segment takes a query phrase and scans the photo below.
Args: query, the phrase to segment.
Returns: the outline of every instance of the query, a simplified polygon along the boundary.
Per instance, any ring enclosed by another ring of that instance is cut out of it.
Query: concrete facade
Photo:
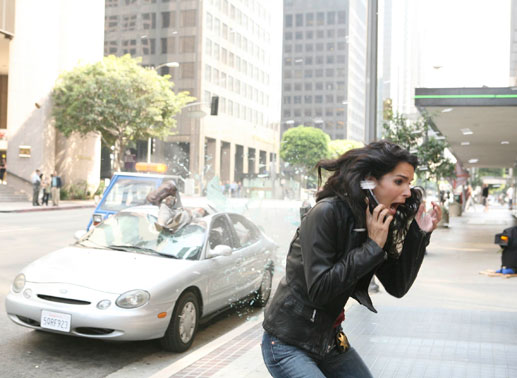
[[[275,68],[274,62],[275,52],[272,41],[272,14],[277,4],[267,8],[262,0],[245,2],[233,0],[216,1],[210,0],[199,1],[165,2],[143,0],[130,2],[106,1],[105,54],[141,56],[143,65],[157,67],[168,62],[177,62],[179,67],[158,69],[160,74],[170,74],[176,91],[189,91],[202,104],[186,108],[178,117],[176,133],[163,141],[157,141],[152,161],[167,163],[170,173],[194,178],[200,191],[212,177],[217,176],[223,181],[239,181],[257,174],[260,168],[258,160],[248,159],[254,151],[260,151],[266,159],[267,170],[271,161],[278,163],[279,135],[278,115],[273,113],[270,95],[275,89],[271,77]],[[205,115],[210,113],[209,104],[212,96],[219,96],[219,114],[215,116]]]
[[[103,26],[104,4],[102,0],[80,0],[72,2],[64,0],[55,0],[43,2],[35,0],[16,1],[14,28],[14,36],[10,42],[9,51],[7,124],[8,143],[7,160],[10,182],[19,186],[27,186],[31,172],[38,168],[48,175],[56,169],[67,185],[81,181],[87,181],[90,190],[95,190],[99,183],[100,159],[100,140],[98,136],[65,138],[57,133],[52,123],[51,114],[51,92],[60,73],[71,69],[78,64],[94,62],[102,59]]]
[[[339,1],[329,0],[315,2],[304,0],[289,0],[284,2],[284,9],[282,113],[283,131],[301,124],[320,128],[334,139],[352,139],[365,142],[366,35],[367,2],[362,0]]]

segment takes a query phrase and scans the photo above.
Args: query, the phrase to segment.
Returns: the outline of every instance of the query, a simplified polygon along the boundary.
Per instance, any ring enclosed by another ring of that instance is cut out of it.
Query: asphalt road
[[[85,228],[92,209],[79,209],[42,212],[20,213],[0,213],[0,328],[2,335],[0,339],[0,377],[68,377],[104,377],[136,362],[152,363],[158,369],[186,355],[163,352],[156,341],[130,342],[106,342],[39,332],[16,325],[9,320],[5,312],[5,298],[15,275],[26,265],[39,257],[74,241],[73,232]],[[261,206],[249,209],[244,213],[260,224],[270,236],[274,238],[280,246],[280,254],[277,258],[277,271],[274,282],[274,288],[282,275],[286,249],[293,232],[297,225],[298,208],[286,209],[285,203],[282,210],[273,205],[269,208]],[[227,311],[200,328],[192,347],[187,353],[191,352],[238,326],[250,318],[257,316],[259,312],[246,306]]]

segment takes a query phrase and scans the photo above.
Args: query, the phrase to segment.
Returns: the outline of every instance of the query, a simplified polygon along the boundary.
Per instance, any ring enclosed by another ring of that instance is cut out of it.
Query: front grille
[[[77,305],[88,305],[92,303],[88,301],[86,301],[73,299],[58,297],[46,295],[38,294],[37,296],[41,299],[49,301],[63,303]]]
[[[75,329],[75,332],[86,335],[106,335],[111,333],[115,331],[112,329],[97,328],[91,327],[80,327]]]
[[[22,322],[31,326],[35,326],[38,327],[40,326],[40,322],[34,320],[29,318],[18,315],[17,314],[17,318]]]

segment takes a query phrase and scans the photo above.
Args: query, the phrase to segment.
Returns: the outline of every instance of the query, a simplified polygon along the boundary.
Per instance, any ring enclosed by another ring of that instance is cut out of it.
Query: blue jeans
[[[358,353],[351,347],[345,352],[340,352],[335,348],[330,351],[323,359],[317,360],[310,356],[308,353],[297,347],[284,343],[275,337],[265,332],[264,333],[261,347],[264,361],[269,372],[274,378],[323,378],[328,377],[343,378],[347,377],[352,378],[373,378],[369,370],[362,360]]]

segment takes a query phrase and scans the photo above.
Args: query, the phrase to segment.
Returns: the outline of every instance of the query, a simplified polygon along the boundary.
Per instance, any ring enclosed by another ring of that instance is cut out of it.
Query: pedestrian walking
[[[31,175],[31,181],[33,188],[32,206],[38,206],[40,205],[39,200],[40,189],[41,181],[40,175],[41,173],[39,169],[36,169]]]
[[[0,184],[6,185],[6,180],[5,178],[7,166],[6,164],[5,155],[3,155],[0,159]]]
[[[49,175],[41,174],[40,176],[41,180],[41,184],[42,196],[41,205],[49,206],[48,205],[49,198],[50,196],[50,180],[48,176]]]
[[[59,206],[60,198],[60,190],[62,186],[62,181],[60,177],[61,176],[58,176],[56,171],[54,171],[51,175],[51,194],[52,202],[53,206]]]
[[[421,191],[411,187],[418,158],[397,145],[387,141],[378,141],[361,148],[351,150],[334,160],[324,160],[317,164],[320,185],[322,168],[333,173],[316,196],[316,203],[303,218],[288,251],[285,277],[281,281],[274,296],[265,311],[263,325],[265,330],[262,345],[262,354],[268,370],[273,377],[371,377],[371,373],[359,355],[349,343],[341,327],[344,317],[344,307],[350,296],[376,313],[367,289],[374,273],[389,294],[400,298],[407,293],[417,276],[431,235],[441,218],[441,207],[436,203],[432,203],[432,209],[426,214]]]
[[[488,211],[488,202],[489,188],[487,184],[483,184],[482,191],[482,203],[484,207],[484,212]]]

